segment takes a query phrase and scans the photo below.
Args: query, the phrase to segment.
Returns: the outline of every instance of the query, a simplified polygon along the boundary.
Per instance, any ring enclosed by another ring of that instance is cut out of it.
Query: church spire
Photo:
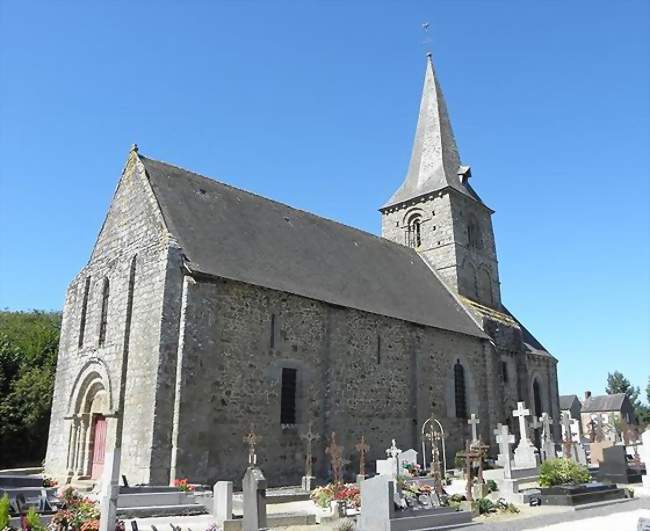
[[[467,182],[469,175],[469,167],[460,167],[460,160],[444,97],[436,76],[430,52],[428,52],[425,78],[413,148],[406,178],[400,187],[382,208],[386,208],[440,189],[451,187],[478,200],[478,198]]]

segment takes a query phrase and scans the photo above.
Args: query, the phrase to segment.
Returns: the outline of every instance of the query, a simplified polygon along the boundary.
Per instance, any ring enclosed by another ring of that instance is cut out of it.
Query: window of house
[[[281,392],[281,424],[296,424],[296,395],[297,373],[297,369],[285,368],[282,369]]]
[[[105,343],[107,328],[108,309],[109,297],[109,280],[105,277],[103,284],[102,296],[101,315],[100,319],[99,340],[99,345],[101,346]]]
[[[85,332],[87,313],[87,308],[89,295],[90,281],[90,277],[87,277],[85,283],[82,305],[81,311],[80,326],[79,332],[78,347],[81,348],[83,347]]]
[[[466,390],[466,386],[464,368],[458,359],[454,367],[455,402],[456,416],[458,418],[467,418]]]

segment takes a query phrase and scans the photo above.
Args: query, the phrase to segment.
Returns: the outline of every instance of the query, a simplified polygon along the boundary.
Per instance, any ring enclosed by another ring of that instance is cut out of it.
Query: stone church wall
[[[392,437],[402,449],[413,447],[419,450],[419,429],[434,407],[437,416],[450,433],[448,441],[449,455],[459,448],[468,429],[466,420],[447,417],[453,409],[453,365],[459,357],[467,367],[469,406],[483,417],[484,440],[488,440],[490,407],[494,400],[488,396],[493,369],[488,369],[482,340],[413,324],[233,281],[193,279],[186,283],[187,301],[182,338],[183,346],[176,477],[189,477],[192,481],[211,482],[221,478],[239,481],[246,466],[247,450],[242,438],[252,424],[262,439],[258,447],[259,462],[272,484],[295,484],[303,473],[303,443],[299,437],[310,420],[322,439],[314,444],[315,472],[322,477],[329,473],[324,452],[325,440],[333,430],[345,450],[345,458],[351,461],[347,476],[351,478],[359,460],[352,447],[363,433],[370,444],[370,462],[383,457]],[[296,425],[280,425],[281,374],[283,368],[298,368]]]
[[[134,483],[149,481],[149,476],[155,383],[152,377],[157,371],[163,287],[168,244],[155,201],[141,169],[131,158],[117,189],[89,262],[72,281],[66,293],[46,461],[46,472],[57,477],[65,476],[69,467],[70,428],[75,421],[73,416],[87,428],[74,475],[89,476],[92,458],[92,419],[71,402],[71,396],[92,392],[84,387],[85,376],[100,375],[105,397],[93,406],[93,412],[107,415],[107,447],[111,447],[115,434],[115,412],[118,403],[121,366],[123,357],[129,277],[132,257],[137,255],[136,263],[127,387],[126,391],[123,442],[123,473]],[[104,278],[110,281],[106,338],[103,345],[98,345]],[[78,347],[82,308],[87,277],[90,279],[83,347]]]

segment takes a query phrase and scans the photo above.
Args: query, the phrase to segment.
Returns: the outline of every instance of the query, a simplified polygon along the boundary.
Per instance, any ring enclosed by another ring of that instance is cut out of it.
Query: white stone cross
[[[501,423],[497,423],[496,427],[497,428],[493,430],[493,432],[496,438],[499,434],[500,434],[502,426],[502,424]]]
[[[478,442],[477,431],[477,426],[480,422],[479,418],[475,415],[477,414],[472,413],[470,419],[467,420],[467,423],[471,425],[472,435],[472,443],[474,443]]]
[[[513,416],[519,418],[519,423],[520,437],[522,441],[528,441],[527,427],[526,420],[526,416],[530,415],[530,411],[525,408],[525,402],[517,402],[517,409],[512,411]]]
[[[542,425],[543,430],[542,431],[542,439],[551,439],[551,431],[550,426],[553,420],[548,413],[544,412],[540,418]]]
[[[390,448],[386,450],[386,453],[388,457],[397,458],[398,455],[401,454],[401,450],[396,447],[396,443],[395,439],[392,439]]]
[[[564,428],[565,435],[565,439],[567,439],[572,440],[571,421],[571,420],[570,416],[568,412],[563,412],[562,415],[562,424]]]
[[[510,477],[511,473],[511,456],[510,445],[515,443],[515,436],[509,433],[509,429],[507,425],[501,425],[496,438],[503,460],[504,472],[504,477]]]

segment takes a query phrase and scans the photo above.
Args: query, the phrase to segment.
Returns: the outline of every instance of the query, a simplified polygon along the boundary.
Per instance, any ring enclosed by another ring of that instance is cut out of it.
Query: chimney
[[[590,398],[592,393],[590,392],[592,391],[587,390],[587,392],[586,390],[584,394],[585,400],[585,401],[589,399]]]

